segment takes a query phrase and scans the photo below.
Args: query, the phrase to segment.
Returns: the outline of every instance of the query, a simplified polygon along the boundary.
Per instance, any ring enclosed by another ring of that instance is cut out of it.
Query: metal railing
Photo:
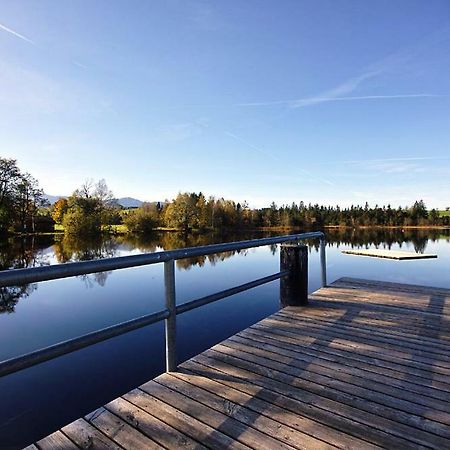
[[[0,362],[0,377],[41,363],[112,338],[160,321],[165,320],[166,371],[175,371],[177,366],[176,347],[176,316],[199,307],[281,278],[288,275],[289,271],[285,270],[253,281],[178,305],[176,305],[175,270],[174,261],[181,259],[202,256],[224,252],[234,251],[288,242],[296,242],[309,239],[320,239],[320,253],[322,286],[326,285],[325,235],[321,232],[311,232],[299,234],[218,244],[137,255],[63,264],[41,267],[0,271],[0,287],[24,284],[41,281],[53,280],[75,276],[160,263],[164,263],[165,310],[143,316],[105,328],[28,353],[24,355]]]

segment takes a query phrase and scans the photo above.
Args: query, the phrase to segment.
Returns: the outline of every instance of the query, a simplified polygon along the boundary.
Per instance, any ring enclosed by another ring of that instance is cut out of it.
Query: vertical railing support
[[[308,305],[308,247],[304,245],[292,244],[282,244],[280,254],[280,271],[289,270],[289,275],[280,279],[280,299],[282,307],[289,306]]]
[[[165,303],[170,315],[165,321],[165,333],[166,355],[166,372],[171,372],[176,371],[177,367],[176,342],[176,304],[175,281],[175,267],[174,260],[169,260],[164,263],[165,300]]]
[[[326,240],[323,236],[320,240],[320,255],[321,271],[321,275],[322,287],[326,287],[327,283],[326,261]]]

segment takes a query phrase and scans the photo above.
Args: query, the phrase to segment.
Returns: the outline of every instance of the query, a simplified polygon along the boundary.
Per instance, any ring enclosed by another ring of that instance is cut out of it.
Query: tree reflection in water
[[[89,238],[79,238],[61,235],[37,236],[4,239],[0,241],[0,269],[35,267],[49,265],[53,257],[57,263],[64,263],[106,258],[131,253],[144,253],[181,248],[201,246],[218,243],[260,238],[283,234],[283,232],[267,232],[225,233],[214,233],[192,234],[173,232],[160,232],[149,235],[126,235]],[[395,244],[401,248],[406,244],[412,244],[416,252],[421,253],[425,252],[428,242],[443,239],[450,242],[450,229],[423,229],[339,228],[326,229],[327,245],[338,248],[342,245],[354,248],[363,247],[367,248],[372,247],[389,249]],[[26,285],[0,288],[0,313],[12,313],[20,299],[28,297],[38,287],[35,283]],[[244,250],[183,259],[176,262],[179,269],[188,270],[194,266],[202,267],[207,264],[214,265],[237,254],[246,255],[248,251]],[[98,285],[104,287],[111,271],[79,276],[88,288]],[[311,240],[309,243],[311,251],[320,249],[318,240]],[[272,245],[269,250],[275,255],[278,245]]]
[[[12,238],[5,238],[0,241],[0,270],[25,268],[43,266],[50,264],[48,254],[44,250],[48,248],[53,241],[53,237],[44,236],[39,238],[35,236],[30,237]],[[15,308],[20,299],[28,297],[33,291],[37,289],[37,283],[4,287],[0,287],[0,313],[11,313],[15,311]]]

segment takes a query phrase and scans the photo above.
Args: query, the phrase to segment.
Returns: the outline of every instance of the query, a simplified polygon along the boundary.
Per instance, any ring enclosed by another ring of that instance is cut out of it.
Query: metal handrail
[[[154,253],[55,265],[43,267],[0,271],[0,287],[37,282],[118,269],[147,265],[164,262],[164,273],[166,308],[158,312],[146,315],[71,339],[13,358],[0,362],[0,377],[41,363],[140,328],[155,323],[165,320],[166,354],[166,371],[176,371],[176,316],[183,313],[275,280],[287,276],[290,271],[283,271],[176,306],[174,261],[181,259],[230,251],[234,251],[286,242],[299,241],[309,239],[319,238],[321,246],[320,250],[322,285],[326,286],[325,236],[323,232],[311,232],[299,234],[211,245],[166,251]]]
[[[311,232],[301,234],[280,236],[272,238],[267,238],[241,241],[180,249],[151,253],[78,262],[60,264],[48,266],[0,271],[0,287],[21,284],[26,284],[34,282],[51,280],[94,273],[141,266],[164,262],[225,252],[234,251],[286,242],[317,238],[324,238],[324,234],[320,232]]]

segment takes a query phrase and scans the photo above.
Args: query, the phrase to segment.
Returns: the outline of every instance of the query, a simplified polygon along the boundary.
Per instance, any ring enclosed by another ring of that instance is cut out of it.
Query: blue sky
[[[405,205],[421,198],[431,207],[450,207],[450,2],[446,0],[380,0],[369,2],[354,0],[226,0],[97,1],[0,0],[0,156],[17,158],[20,167],[34,175],[48,194],[69,194],[88,178],[105,179],[116,196],[132,196],[146,200],[170,199],[180,191],[196,191],[247,202],[252,206],[298,202],[348,205],[354,203]]]

